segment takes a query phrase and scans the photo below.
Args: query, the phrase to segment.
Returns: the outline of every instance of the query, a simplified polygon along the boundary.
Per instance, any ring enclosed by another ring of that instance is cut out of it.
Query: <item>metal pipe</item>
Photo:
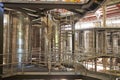
[[[12,16],[11,20],[12,18],[12,21],[15,21],[10,23],[12,24],[12,52],[12,54],[11,52],[12,58],[12,63],[11,61],[12,64],[16,62],[16,59],[17,55],[16,53],[17,49],[16,51],[17,44],[16,46],[17,40],[17,34],[16,36],[17,32],[17,29],[16,24],[18,20],[16,20],[18,19]],[[13,64],[12,67],[13,69]]]
[[[75,26],[74,22],[71,22],[72,28],[72,58],[74,62],[74,57],[75,53],[74,55],[75,51]],[[72,20],[72,19],[71,18],[71,20]]]
[[[61,27],[59,22],[59,40],[58,38],[59,42],[59,50],[60,62],[61,64],[62,60],[61,58],[62,52],[61,54],[62,51],[61,46],[62,48],[61,41]]]
[[[8,24],[7,28],[8,26],[8,35],[7,33],[8,37],[7,36],[8,40],[9,40],[7,46],[8,44],[8,61],[9,59],[8,63],[12,63],[12,57],[13,59],[12,52],[12,42],[11,42],[13,37],[11,31],[12,33],[12,30],[13,26],[11,25],[12,21],[12,17],[11,12],[10,10],[8,15],[9,15]],[[8,66],[11,67],[11,73],[13,73],[13,64]],[[6,36],[5,35],[5,37],[6,37]]]
[[[106,14],[106,4],[104,4],[102,8],[103,12],[103,27],[107,27],[106,24],[106,17],[107,19]]]
[[[30,20],[29,23],[30,23],[29,27],[29,31],[28,32],[29,36],[28,47],[29,45],[28,50],[29,54],[28,61],[30,61],[31,64],[32,62],[32,37],[33,33],[32,26],[31,22],[32,24],[31,18],[28,19]]]
[[[28,58],[30,54],[29,53],[29,31],[30,25],[29,24],[29,20],[28,16],[25,15],[24,22],[24,27],[23,32],[24,30],[24,37],[23,35],[24,40],[23,38],[24,42],[24,58],[25,62],[28,62],[29,61]]]
[[[3,64],[3,26],[4,28],[3,23],[3,16],[4,12],[3,5],[4,4],[0,3],[0,27],[1,25],[0,30],[0,64]],[[0,66],[0,74],[3,74],[3,68],[4,67]]]
[[[94,59],[94,65],[95,63],[94,67],[95,65],[95,72],[97,72],[97,58]]]

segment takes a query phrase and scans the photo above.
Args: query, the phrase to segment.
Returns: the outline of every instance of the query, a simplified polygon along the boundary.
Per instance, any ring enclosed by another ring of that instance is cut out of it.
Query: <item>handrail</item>
[[[21,3],[25,2],[32,3],[34,2],[37,3],[35,2],[40,3],[52,3],[57,4],[57,3],[61,4],[59,3],[64,4],[85,4],[89,2],[86,0],[87,1],[84,0],[84,2],[80,2],[72,1],[56,1],[44,0],[45,1],[41,0],[43,1],[39,0],[36,1],[32,0],[16,0],[18,1],[14,0],[1,0],[1,2],[21,2]]]

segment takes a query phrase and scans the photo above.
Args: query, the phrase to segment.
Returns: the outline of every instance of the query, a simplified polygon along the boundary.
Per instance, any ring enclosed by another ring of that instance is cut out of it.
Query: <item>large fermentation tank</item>
[[[12,10],[5,10],[4,19],[4,44],[3,51],[4,59],[3,57],[4,61],[3,59],[4,69],[5,67],[4,71],[10,71],[11,68],[11,72],[12,71],[15,69],[14,66],[22,67],[21,66],[23,62],[28,62],[29,52],[28,54],[29,50],[29,20],[28,16],[27,16],[24,14],[18,11]],[[7,70],[8,68],[9,70]]]
[[[76,32],[80,33],[79,34],[79,39],[78,43],[79,41],[79,46],[82,52],[90,54],[90,53],[94,54],[92,53],[99,54],[119,54],[120,50],[119,52],[120,46],[120,28],[92,28],[88,29],[82,29]]]
[[[76,50],[79,49],[79,52],[77,53],[78,59],[78,61],[82,61],[86,64],[84,66],[88,69],[93,71],[104,72],[113,71],[117,71],[119,70],[119,66],[120,62],[119,63],[120,57],[119,59],[120,51],[120,28],[87,28],[89,29],[85,29],[77,30],[76,33],[78,33],[78,37],[77,35],[76,37],[78,41],[76,42],[78,43],[77,46],[79,44],[78,48],[76,48]],[[92,62],[92,67],[91,65]]]
[[[103,27],[102,29],[98,29],[96,32],[96,52],[100,54],[102,53],[103,54],[119,54],[119,53],[120,44],[119,46],[120,41],[119,43],[120,39],[120,29],[118,28],[106,28],[104,29]]]
[[[90,53],[88,54],[93,53],[94,53],[94,46],[95,48],[94,43],[94,31],[92,30],[81,30],[77,31],[78,33],[78,38],[79,42],[78,40],[79,48],[81,53]]]

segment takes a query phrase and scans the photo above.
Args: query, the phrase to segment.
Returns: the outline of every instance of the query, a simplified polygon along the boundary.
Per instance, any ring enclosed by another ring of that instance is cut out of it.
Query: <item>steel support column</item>
[[[4,12],[3,5],[4,4],[0,3],[0,65],[4,64],[3,63],[3,16]],[[0,66],[0,74],[4,73],[3,72],[3,68],[4,67]]]

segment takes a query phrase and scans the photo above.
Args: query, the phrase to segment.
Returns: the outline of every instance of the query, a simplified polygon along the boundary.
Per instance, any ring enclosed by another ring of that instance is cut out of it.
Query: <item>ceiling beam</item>
[[[82,5],[78,4],[73,4],[75,5],[71,4],[56,4],[50,3],[52,4],[48,3],[4,3],[5,8],[6,7],[13,8],[17,8],[21,7],[34,9],[39,8],[43,8],[52,9],[57,8],[61,8],[70,9],[68,8],[73,9],[77,9],[81,8]]]

